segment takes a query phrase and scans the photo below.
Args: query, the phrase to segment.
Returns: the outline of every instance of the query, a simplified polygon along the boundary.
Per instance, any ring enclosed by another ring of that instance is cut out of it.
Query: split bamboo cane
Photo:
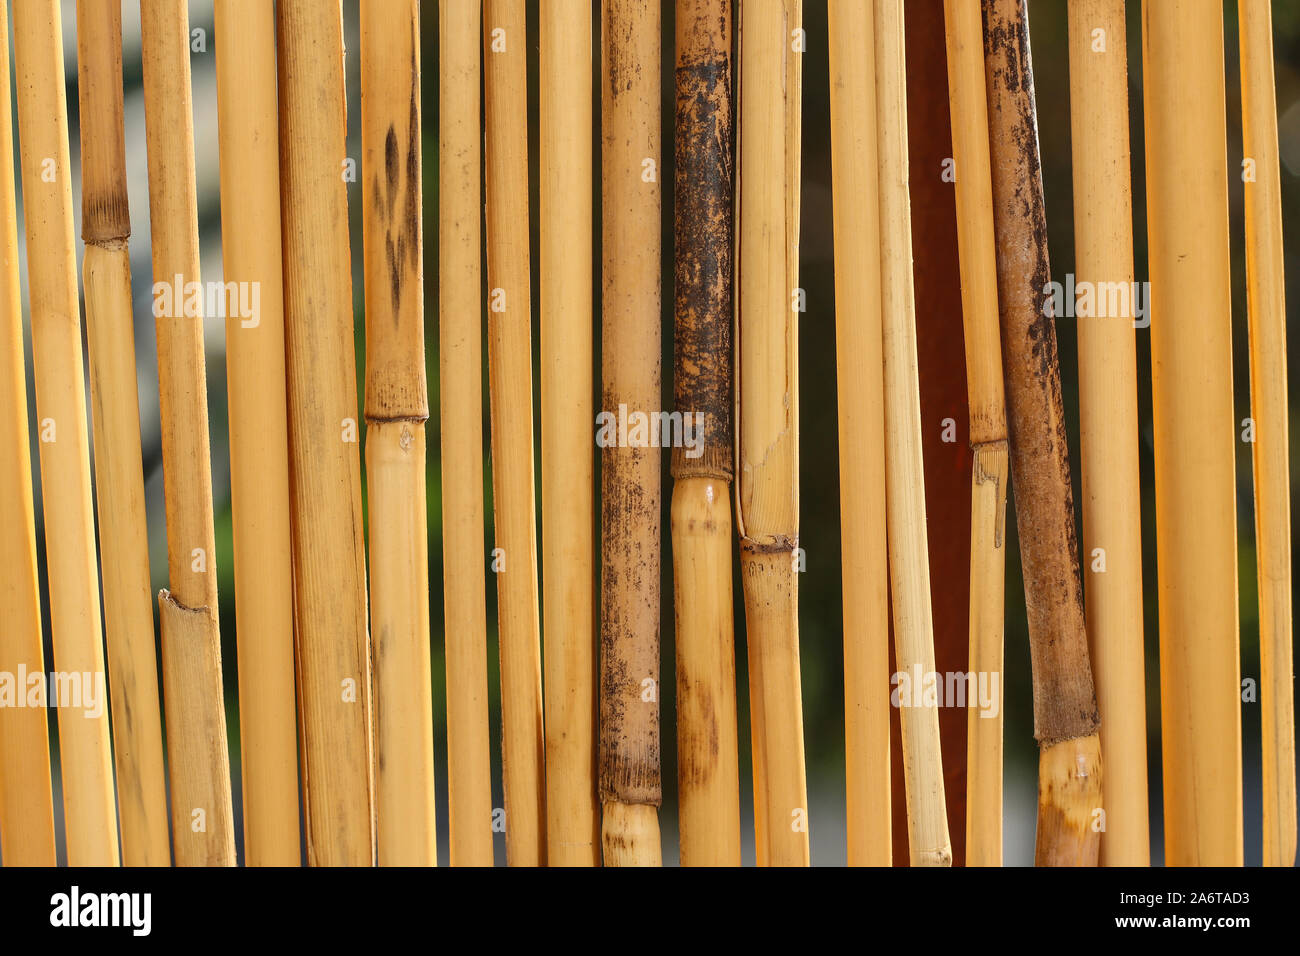
[[[258,0],[217,0],[214,11],[219,123],[224,280],[237,285],[227,306],[226,333],[237,632],[245,862],[254,866],[297,866],[300,858],[289,487],[274,10]]]
[[[1008,458],[1003,378],[998,326],[997,275],[980,0],[944,0],[958,223],[958,236],[969,405],[969,440],[974,456],[971,492],[970,671],[978,679],[996,680],[999,700],[995,717],[975,707],[968,708],[967,865],[1000,865],[1002,860],[1002,709],[1000,705],[1004,630],[1005,512]]]
[[[56,0],[14,4],[14,47],[27,251],[47,567],[50,590],[53,663],[57,672],[81,677],[82,700],[58,701],[59,737],[67,859],[71,866],[117,866],[119,859],[107,711],[104,707],[104,663],[91,498],[91,484],[73,234],[73,222],[60,12]],[[94,691],[98,706],[87,696]]]
[[[890,865],[889,626],[885,475],[885,425],[883,363],[881,226],[879,201],[874,12],[869,4],[831,0],[828,7],[832,172],[834,207],[836,333],[842,557],[848,864]]]
[[[986,65],[990,121],[990,146],[997,250],[998,286],[1017,519],[1024,579],[1033,681],[1036,737],[1040,747],[1036,865],[1097,865],[1100,836],[1102,790],[1099,721],[1087,643],[1054,316],[1042,301],[1051,280],[1026,0],[986,0]]]
[[[360,483],[350,249],[348,244],[342,12],[335,7],[328,16],[312,0],[279,0],[277,11],[283,251],[295,599],[308,863],[315,865],[371,866],[374,858],[370,661]]]
[[[1100,864],[1149,865],[1147,769],[1137,386],[1133,296],[1134,280],[1125,5],[1123,0],[1077,0],[1069,5],[1070,93],[1075,226],[1076,282],[1090,282],[1094,289],[1122,288],[1117,313],[1078,318],[1080,441],[1083,511],[1083,553],[1088,569],[1085,592],[1086,623],[1101,720],[1101,744],[1105,759],[1105,829],[1100,838]]]
[[[677,747],[680,856],[682,865],[740,866],[741,854],[736,688],[732,609],[732,482],[734,473],[732,415],[733,236],[732,17],[730,0],[678,0],[676,7],[675,320],[674,385],[676,407],[697,446],[672,448],[673,492],[671,518],[673,545],[677,688]]]
[[[592,51],[591,4],[585,0],[563,0],[549,5],[540,23],[541,294],[543,627],[545,638],[547,860],[551,866],[591,866],[599,863],[600,830],[596,784],[596,729],[594,549],[594,461],[590,441],[593,417],[592,326]]]
[[[738,438],[740,473],[737,508],[749,651],[755,780],[756,856],[760,865],[808,865],[809,845],[799,669],[796,564],[798,553],[796,286],[797,202],[788,195],[797,188],[797,128],[799,85],[791,34],[798,28],[797,4],[746,3],[741,6],[738,256],[740,292],[738,386]]]
[[[603,811],[602,834],[604,864],[617,866],[662,864],[658,812],[662,800],[659,732],[660,452],[651,445],[648,426],[638,436],[632,416],[648,417],[659,404],[661,375],[660,271],[660,6],[657,0],[603,0],[601,11],[604,94],[602,98],[603,274],[602,413],[627,421],[627,436],[597,436],[602,445],[602,563],[599,785]]]
[[[150,574],[135,359],[129,240],[130,230],[125,159],[120,2],[96,3],[79,0],[77,7],[78,78],[85,255],[83,270],[90,375],[103,594],[123,863],[132,866],[167,866],[171,863]]]
[[[370,508],[371,587],[378,773],[376,787],[378,858],[380,865],[436,866],[432,705],[425,474],[425,423],[429,417],[424,357],[419,22],[419,0],[404,0],[402,4],[365,0],[361,6],[361,89],[364,265],[365,269],[367,470]]]
[[[450,864],[490,866],[493,861],[488,713],[483,515],[481,359],[482,309],[481,255],[480,9],[479,3],[439,0],[439,327],[441,466],[450,846]]]
[[[174,854],[177,865],[235,865],[233,815],[222,679],[203,335],[204,297],[201,292],[191,100],[188,7],[184,0],[143,0],[140,11],[154,286],[170,590],[159,593]]]
[[[1234,449],[1236,435],[1232,385],[1224,59],[1222,4],[1210,0],[1164,0],[1143,6],[1144,104],[1150,271],[1152,286],[1151,330],[1160,647],[1165,854],[1166,865],[1241,865],[1243,857],[1243,825]]]
[[[6,623],[0,631],[0,673],[45,674],[30,459],[17,230],[16,192],[13,176],[13,135],[10,110],[0,110],[0,311],[0,351],[0,447],[7,451],[0,459],[0,619]],[[8,866],[55,866],[56,859],[50,760],[46,710],[41,707],[16,707],[16,698],[0,714],[0,853]],[[7,9],[0,9],[0,102],[10,104],[10,65]],[[13,694],[27,694],[25,685],[14,685]]]
[[[1286,357],[1286,318],[1279,157],[1270,5],[1262,0],[1239,0],[1244,155],[1253,163],[1254,177],[1244,177],[1252,408],[1254,435],[1255,524],[1258,559],[1262,727],[1263,863],[1269,866],[1293,866],[1297,845],[1297,802],[1295,772],[1295,728],[1292,660],[1291,525],[1289,494],[1289,435]]]
[[[546,863],[545,776],[538,596],[533,437],[528,185],[527,35],[524,0],[484,0],[487,198],[487,253],[489,292],[489,373],[495,544],[494,567],[498,576],[498,613],[507,858],[509,865],[534,866]]]

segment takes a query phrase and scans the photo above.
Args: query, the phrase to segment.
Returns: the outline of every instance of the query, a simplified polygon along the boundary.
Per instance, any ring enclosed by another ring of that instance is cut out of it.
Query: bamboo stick
[[[67,857],[70,866],[118,866],[119,860],[107,710],[103,708],[104,664],[91,498],[91,483],[73,237],[71,188],[60,14],[56,1],[14,4],[14,46],[28,266],[47,565],[55,671],[77,676],[97,692],[98,708],[86,697],[57,708]]]
[[[451,865],[491,865],[493,861],[487,687],[482,455],[480,215],[480,5],[439,0],[439,328],[441,464],[450,848]]]
[[[602,446],[601,715],[599,771],[605,865],[661,865],[658,808],[662,801],[659,733],[660,453],[632,430],[632,415],[649,415],[659,405],[661,373],[660,302],[660,4],[651,0],[603,0],[601,9],[604,92],[602,99],[603,274],[602,411],[616,418],[625,413],[629,425],[626,441],[598,439]]]
[[[1149,865],[1145,684],[1137,385],[1133,299],[1134,280],[1125,11],[1124,0],[1083,0],[1069,4],[1070,88],[1075,219],[1076,283],[1121,283],[1124,293],[1119,314],[1078,320],[1080,431],[1083,513],[1083,556],[1093,573],[1086,576],[1086,621],[1101,720],[1101,744],[1105,759],[1105,830],[1101,835],[1099,862],[1105,865]]]
[[[487,255],[489,290],[489,372],[495,545],[504,563],[497,565],[503,753],[508,865],[534,866],[546,863],[545,776],[538,596],[533,437],[527,133],[526,21],[524,0],[484,0],[487,196]],[[494,49],[493,33],[499,29],[500,48]]]
[[[980,0],[944,0],[958,219],[958,236],[969,407],[969,440],[974,456],[971,491],[970,672],[978,678],[996,679],[1000,695],[1003,657],[1007,435],[998,324],[997,279]],[[1001,865],[1002,858],[1002,712],[1000,704],[993,718],[976,708],[968,708],[967,865]]]
[[[1143,7],[1144,105],[1150,270],[1152,286],[1151,334],[1160,643],[1164,827],[1167,865],[1241,865],[1243,856],[1243,826],[1234,449],[1236,431],[1232,388],[1224,62],[1222,5],[1211,0],[1168,0]]]
[[[366,311],[366,456],[370,509],[371,592],[374,642],[378,773],[376,795],[379,864],[432,867],[437,861],[435,819],[425,467],[425,423],[429,417],[424,359],[419,22],[419,2],[409,0],[401,5],[365,0],[361,7],[362,150],[364,183],[363,217]]]
[[[598,865],[600,830],[596,784],[596,718],[593,519],[594,463],[590,443],[590,424],[593,420],[592,325],[592,162],[591,5],[585,0],[568,0],[550,5],[540,22],[541,295],[543,626],[546,642],[545,706],[548,863],[553,866]]]
[[[881,242],[880,204],[876,176],[879,169],[875,87],[876,71],[873,9],[866,4],[832,1],[828,7],[832,172],[834,207],[836,332],[843,593],[848,864],[853,865],[890,865],[889,836],[889,616],[887,574]]]
[[[798,27],[797,5],[745,3],[741,8],[741,46],[738,245],[740,294],[738,395],[740,476],[737,507],[750,660],[750,685],[754,747],[757,858],[760,865],[807,865],[810,859],[799,674],[796,562],[798,542],[796,312],[793,306],[798,277],[791,272],[797,249],[797,203],[788,194],[797,187],[797,138],[798,68],[790,64],[792,32]]]
[[[319,4],[305,0],[280,0],[277,5],[283,251],[295,598],[308,860],[311,865],[372,865],[374,858],[370,661],[361,507],[351,275],[347,225],[347,188],[342,175],[346,158],[341,8],[323,17]]]
[[[985,39],[998,278],[1017,521],[1024,578],[1034,690],[1035,734],[1040,746],[1039,799],[1036,857],[1037,865],[1097,865],[1102,791],[1098,712],[1088,652],[1054,319],[1041,298],[1051,282],[1027,8],[1023,0],[988,0]]]
[[[120,3],[79,3],[77,7],[78,78],[85,255],[83,265],[104,605],[123,863],[132,866],[166,866],[170,864],[161,720],[160,715],[137,390],[128,240],[130,229],[126,187]]]
[[[0,353],[0,447],[9,450],[0,461],[0,618],[6,625],[0,632],[0,671],[9,674],[45,674],[31,476],[20,289],[15,186],[13,176],[13,134],[10,110],[0,110],[0,310]],[[54,866],[56,857],[47,712],[41,707],[9,707],[0,720],[0,853],[8,866]],[[0,17],[0,102],[10,103],[9,33],[7,8]]]
[[[692,428],[696,447],[675,446],[672,453],[673,494],[670,520],[673,543],[676,660],[679,830],[681,865],[740,866],[741,858],[738,750],[732,604],[731,482],[733,477],[732,382],[733,264],[732,199],[732,12],[728,0],[679,0],[676,7],[675,320],[674,384],[676,409]]]
[[[245,309],[248,298],[227,305],[226,335],[236,604],[245,862],[254,866],[297,866],[300,858],[288,458],[274,11],[256,0],[218,0],[214,10],[220,144],[224,280],[239,285],[235,295],[256,296],[257,310]]]
[[[1255,492],[1255,520],[1258,562],[1262,719],[1263,863],[1269,866],[1293,866],[1297,852],[1297,813],[1293,673],[1289,477],[1289,412],[1287,396],[1285,287],[1276,99],[1272,50],[1271,5],[1257,0],[1238,0],[1242,76],[1243,154],[1254,162],[1254,178],[1244,178],[1252,408],[1255,430],[1253,453]]]

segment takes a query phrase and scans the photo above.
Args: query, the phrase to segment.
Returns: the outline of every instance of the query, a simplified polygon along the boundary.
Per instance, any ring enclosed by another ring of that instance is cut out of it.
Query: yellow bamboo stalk
[[[370,661],[361,505],[350,250],[348,243],[342,12],[337,6],[324,16],[319,4],[308,0],[281,0],[276,4],[280,104],[281,190],[294,576],[308,863],[312,865],[370,866],[374,860]]]
[[[1297,803],[1295,773],[1295,728],[1292,659],[1291,528],[1289,493],[1289,433],[1287,389],[1285,287],[1276,99],[1272,49],[1271,5],[1260,0],[1239,0],[1244,155],[1253,163],[1253,176],[1244,179],[1252,410],[1255,432],[1252,446],[1255,488],[1255,520],[1258,561],[1262,723],[1263,863],[1270,866],[1293,866],[1297,848]]]
[[[741,6],[738,253],[740,298],[738,379],[740,476],[737,504],[751,677],[750,682],[754,730],[757,857],[760,865],[807,865],[810,857],[799,672],[796,565],[798,553],[796,279],[792,269],[797,254],[797,201],[788,195],[797,185],[797,125],[799,92],[792,33],[798,28],[797,5],[748,3]]]
[[[450,848],[450,864],[490,866],[493,862],[487,692],[485,576],[483,557],[483,518],[481,356],[482,285],[480,263],[481,172],[480,91],[480,4],[439,0],[439,328],[441,464]]]
[[[0,353],[0,447],[9,450],[0,461],[0,618],[6,624],[0,631],[0,671],[10,674],[45,674],[37,565],[22,328],[11,112],[0,109]],[[0,713],[0,854],[10,866],[54,866],[56,858],[47,714],[43,707],[17,707],[16,697]],[[7,9],[0,17],[0,102],[11,103],[8,20]],[[15,684],[12,693],[26,695],[26,686]]]
[[[503,757],[508,865],[534,866],[546,863],[545,784],[533,454],[530,274],[528,222],[527,37],[524,0],[485,0],[484,11],[487,195],[487,254],[489,293],[489,366],[494,522],[498,591]]]
[[[958,224],[958,237],[969,406],[969,441],[973,451],[969,672],[996,680],[1001,693],[1004,631],[1005,515],[1008,456],[999,331],[996,262],[980,0],[944,0]],[[990,718],[978,708],[970,708],[968,722],[967,865],[1001,865],[1002,856],[1002,707]]]
[[[183,0],[144,0],[141,5],[142,53],[150,195],[150,211],[170,590],[159,594],[174,852],[177,865],[235,865],[233,816],[222,682],[203,333],[190,83],[188,9]]]
[[[1243,830],[1236,524],[1233,456],[1236,434],[1232,388],[1224,62],[1222,5],[1212,0],[1164,0],[1143,6],[1143,53],[1149,245],[1152,292],[1151,330],[1155,463],[1166,865],[1241,865],[1243,855]]]
[[[380,865],[431,866],[437,863],[435,820],[425,465],[425,424],[429,415],[424,360],[419,23],[419,2],[390,3],[367,0],[361,4],[361,43],[363,222],[366,311],[366,458],[370,508],[371,599],[374,642],[378,767],[376,794],[378,857]]]
[[[597,866],[600,830],[596,784],[595,720],[596,716],[594,590],[594,464],[590,441],[593,417],[592,330],[592,159],[591,6],[587,0],[563,0],[549,5],[540,21],[541,327],[543,631],[547,639],[545,656],[547,859],[551,866]]]
[[[107,709],[103,707],[105,689],[101,622],[91,499],[91,484],[73,237],[71,188],[60,13],[55,0],[14,5],[14,47],[31,312],[42,491],[55,670],[65,675],[79,674],[83,697],[57,709],[67,856],[70,866],[117,866],[119,861]],[[85,695],[95,691],[98,707]]]
[[[221,179],[224,280],[238,285],[227,302],[226,349],[230,437],[245,862],[254,866],[297,866],[300,858],[289,490],[274,10],[257,0],[218,0],[214,8]]]
[[[1124,0],[1075,0],[1069,4],[1070,101],[1075,226],[1076,282],[1120,284],[1124,290],[1118,314],[1078,318],[1080,440],[1083,510],[1083,549],[1087,627],[1101,721],[1101,745],[1105,763],[1105,829],[1099,845],[1102,865],[1150,865],[1148,810],[1137,387],[1133,297],[1134,279],[1126,37]]]

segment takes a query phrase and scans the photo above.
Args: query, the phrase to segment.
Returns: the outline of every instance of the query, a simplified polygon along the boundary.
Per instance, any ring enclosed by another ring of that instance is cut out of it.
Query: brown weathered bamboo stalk
[[[524,0],[486,0],[484,10],[486,196],[489,303],[489,370],[495,546],[493,565],[497,573],[507,857],[509,865],[535,866],[546,862],[544,739],[541,677],[533,443],[526,52],[528,43]]]
[[[676,11],[675,317],[674,362],[675,407],[683,419],[683,443],[689,437],[695,443],[672,448],[672,518],[677,686],[677,748],[680,853],[682,865],[739,866],[741,857],[736,691],[732,607],[732,489],[733,467],[732,393],[733,257],[732,205],[733,151],[732,15],[730,0],[678,0]]]
[[[586,0],[565,0],[550,4],[540,21],[541,233],[540,237],[542,460],[543,628],[545,638],[545,707],[548,865],[589,866],[599,864],[600,831],[596,777],[596,727],[594,549],[594,454],[590,443],[594,400],[592,362],[592,54],[591,4]]]
[[[999,298],[1017,521],[1024,578],[1034,691],[1035,732],[1040,748],[1036,865],[1097,865],[1100,835],[1101,765],[1098,716],[1090,663],[1079,573],[1075,518],[1053,314],[1044,305],[1044,291],[1051,282],[1026,0],[986,0],[985,42]]]
[[[283,251],[295,597],[308,863],[315,865],[372,865],[374,857],[370,663],[360,479],[351,270],[348,240],[342,16],[339,7],[326,12],[312,0],[280,0],[277,5]]]
[[[0,631],[0,673],[45,674],[32,492],[18,251],[16,195],[13,173],[13,135],[10,110],[0,110],[0,352],[0,448],[8,450],[0,459],[0,619],[6,623]],[[56,861],[50,758],[46,710],[39,707],[15,707],[11,704],[0,712],[0,854],[10,866],[54,866]],[[7,11],[0,18],[0,102],[10,103],[9,31]]]
[[[120,2],[79,3],[77,7],[78,79],[83,206],[82,231],[86,246],[83,267],[105,623],[123,863],[132,866],[166,866],[170,864],[166,794],[142,464],[128,240],[130,232],[125,158]]]
[[[78,674],[84,694],[57,709],[67,857],[70,866],[117,866],[119,859],[107,709],[96,557],[91,500],[91,484],[75,258],[61,23],[58,2],[38,0],[14,5],[14,47],[38,428],[54,669],[64,675]],[[95,690],[98,707],[85,695]]]
[[[491,866],[493,860],[488,712],[483,515],[481,357],[482,311],[481,247],[480,4],[439,0],[439,328],[441,468],[450,848],[450,864]]]
[[[602,448],[602,539],[599,788],[604,814],[601,826],[605,865],[661,865],[658,807],[662,803],[659,731],[660,449],[650,446],[649,427],[636,434],[633,416],[650,416],[660,405],[661,356],[660,287],[660,4],[654,0],[602,0],[602,183],[603,187],[602,414],[616,421],[596,436]],[[618,419],[627,422],[627,435],[619,435]]]

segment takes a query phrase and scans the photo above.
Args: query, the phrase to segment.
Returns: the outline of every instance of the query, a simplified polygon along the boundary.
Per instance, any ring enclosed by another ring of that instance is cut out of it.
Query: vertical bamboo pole
[[[1258,563],[1262,717],[1263,863],[1270,866],[1293,866],[1297,848],[1291,580],[1286,321],[1280,178],[1270,4],[1261,0],[1239,0],[1244,155],[1254,162],[1254,177],[1244,179],[1252,408],[1255,430],[1253,457],[1255,489],[1255,520]]]
[[[1155,459],[1165,846],[1167,865],[1241,865],[1243,855],[1243,827],[1234,450],[1236,431],[1232,389],[1225,99],[1222,5],[1212,0],[1164,0],[1143,6],[1144,109],[1152,311],[1151,331]]]
[[[730,0],[678,0],[676,11],[675,315],[674,370],[675,406],[698,445],[672,450],[673,492],[671,514],[673,545],[676,659],[679,829],[682,865],[740,866],[741,854],[732,585],[731,485],[733,476],[732,384],[733,266],[732,196],[733,148],[732,16]]]
[[[793,5],[750,2],[741,5],[740,105],[738,250],[740,298],[738,391],[740,476],[737,504],[751,677],[750,684],[754,729],[757,854],[760,865],[808,865],[809,845],[799,671],[796,562],[798,557],[797,414],[795,275],[791,273],[798,232],[792,221],[798,203],[788,197],[797,163],[789,154],[797,125],[799,91],[792,65],[792,33],[798,26]]]
[[[14,4],[14,45],[37,408],[54,664],[58,673],[79,675],[85,691],[97,689],[99,708],[86,697],[57,708],[67,855],[70,866],[117,866],[119,861],[107,709],[103,707],[104,669],[91,497],[91,483],[73,237],[71,187],[59,4],[53,1]]]
[[[424,358],[419,21],[417,0],[399,4],[366,0],[361,5],[361,84],[364,264],[365,268],[367,469],[370,509],[371,594],[375,668],[378,860],[381,865],[436,866],[436,848],[425,474],[425,422],[429,416]]]
[[[596,784],[596,730],[594,550],[594,461],[590,441],[593,417],[592,328],[592,36],[590,3],[585,0],[565,0],[549,5],[540,22],[541,297],[542,521],[545,654],[547,855],[549,865],[588,866],[599,864],[599,823]]]
[[[627,421],[626,435],[602,441],[602,540],[600,793],[603,807],[602,834],[605,865],[661,865],[658,808],[661,802],[659,711],[660,452],[650,445],[648,428],[636,434],[633,416],[648,416],[659,406],[661,373],[660,302],[660,4],[654,0],[603,0],[601,17],[604,94],[602,98],[603,273],[602,414]]]
[[[0,447],[8,450],[0,461],[0,618],[6,625],[0,632],[0,671],[15,675],[25,670],[29,674],[45,674],[36,550],[22,328],[11,112],[0,109],[0,311]],[[6,708],[0,721],[0,852],[9,866],[54,866],[56,859],[51,773],[46,711],[40,707]],[[0,102],[10,104],[10,81],[8,8],[0,10]]]
[[[133,866],[166,866],[170,864],[162,736],[158,691],[136,375],[128,240],[130,232],[125,161],[120,2],[90,3],[80,0],[77,5],[78,78],[83,205],[82,230],[86,246],[83,266],[102,571],[102,577],[123,863]]]
[[[320,5],[309,0],[281,0],[277,4],[281,192],[295,599],[309,864],[371,866],[374,858],[370,693],[370,661],[361,506],[350,251],[348,242],[342,16],[340,7],[323,16]]]
[[[944,0],[958,219],[958,236],[970,419],[969,439],[974,455],[971,492],[970,673],[996,681],[1001,695],[1004,621],[1005,511],[1008,458],[1003,379],[998,326],[997,277],[980,0]],[[1000,702],[995,717],[977,708],[968,708],[967,865],[1002,864],[1002,710]]]
[[[159,594],[174,852],[177,865],[235,865],[235,855],[220,648],[202,318],[204,307],[200,276],[190,83],[188,9],[184,0],[142,0],[141,25],[154,284],[170,590]]]
[[[237,285],[227,306],[226,334],[237,632],[245,861],[253,866],[297,866],[300,859],[287,414],[286,399],[274,9],[256,0],[218,0],[214,11],[219,120],[224,280]]]
[[[906,65],[903,0],[878,0],[875,6],[874,45],[881,276],[886,504],[890,578],[898,670],[914,675],[935,671],[934,633],[931,606],[914,296],[908,162]],[[913,704],[900,709],[909,827],[909,860],[916,865],[951,865],[952,859],[937,708]],[[889,832],[881,834],[888,852]]]
[[[481,257],[480,9],[479,3],[439,0],[439,329],[441,464],[450,848],[451,865],[491,865],[493,861],[487,691],[485,576],[483,557],[483,512],[481,374]]]
[[[487,252],[489,291],[489,373],[495,544],[501,555],[497,566],[507,857],[509,865],[534,866],[546,863],[544,747],[537,571],[533,437],[527,133],[526,22],[524,0],[484,0],[487,194]]]
[[[881,242],[879,197],[874,14],[871,5],[831,0],[828,7],[832,172],[834,208],[836,332],[843,592],[848,864],[853,865],[888,865],[891,857],[889,835],[889,617],[887,573]]]
[[[1069,5],[1070,94],[1077,282],[1093,283],[1093,288],[1122,287],[1119,314],[1080,318],[1077,324],[1080,389],[1080,446],[1083,510],[1083,556],[1093,573],[1086,575],[1086,620],[1101,721],[1101,744],[1105,762],[1105,832],[1101,835],[1100,862],[1105,865],[1149,865],[1147,769],[1137,386],[1133,298],[1134,279],[1125,8],[1124,0],[1077,0]]]

